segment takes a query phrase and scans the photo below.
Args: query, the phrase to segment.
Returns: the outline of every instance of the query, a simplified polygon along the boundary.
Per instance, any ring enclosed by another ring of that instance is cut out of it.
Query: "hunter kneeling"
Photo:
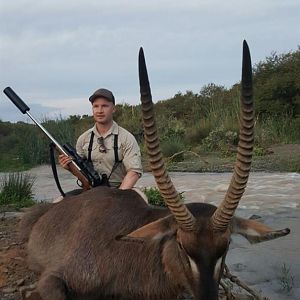
[[[142,169],[140,149],[134,136],[129,132],[117,124],[113,119],[113,115],[116,110],[114,96],[111,91],[101,88],[94,92],[89,99],[92,105],[92,110],[95,123],[94,127],[89,129],[80,136],[77,141],[76,148],[77,153],[83,158],[90,162],[101,177],[103,181],[106,181],[109,186],[121,189],[132,189],[142,174]],[[72,160],[71,156],[59,155],[59,162],[62,167],[70,171],[69,165]]]

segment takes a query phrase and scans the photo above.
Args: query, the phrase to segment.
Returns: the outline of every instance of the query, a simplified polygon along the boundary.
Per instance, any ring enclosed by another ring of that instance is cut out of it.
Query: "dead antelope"
[[[182,292],[187,292],[197,300],[217,300],[219,279],[222,272],[222,258],[226,256],[231,234],[235,233],[244,235],[250,242],[259,242],[283,236],[289,233],[289,229],[274,231],[270,228],[253,220],[247,220],[235,217],[234,213],[245,189],[250,169],[253,144],[254,117],[252,95],[252,76],[250,56],[247,44],[244,41],[242,77],[240,135],[237,158],[231,182],[225,197],[219,207],[201,203],[183,204],[166,171],[160,150],[153,113],[153,106],[143,50],[139,54],[139,75],[145,137],[153,173],[160,191],[164,198],[168,209],[149,207],[135,191],[112,189],[105,187],[98,187],[76,196],[67,198],[59,203],[37,206],[24,216],[20,224],[21,235],[24,241],[28,241],[28,262],[30,267],[41,274],[37,290],[43,300],[88,299],[176,299]]]

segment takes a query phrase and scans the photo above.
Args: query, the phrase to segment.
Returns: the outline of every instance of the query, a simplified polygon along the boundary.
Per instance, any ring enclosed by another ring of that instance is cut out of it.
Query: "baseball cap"
[[[115,104],[115,100],[114,96],[112,92],[104,88],[101,88],[97,90],[89,97],[89,100],[92,104],[96,98],[100,98],[102,97],[106,99],[114,104]]]

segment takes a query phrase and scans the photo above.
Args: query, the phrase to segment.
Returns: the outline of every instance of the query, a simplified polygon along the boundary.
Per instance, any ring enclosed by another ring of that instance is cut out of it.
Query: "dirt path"
[[[17,225],[19,218],[17,217],[2,217],[0,219],[0,300],[17,300],[21,299],[21,291],[26,287],[30,286],[36,280],[36,276],[26,267],[26,252],[23,245],[19,245],[17,237]]]

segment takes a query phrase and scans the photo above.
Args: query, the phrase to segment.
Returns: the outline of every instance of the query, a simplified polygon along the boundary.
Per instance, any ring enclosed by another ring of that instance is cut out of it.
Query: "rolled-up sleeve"
[[[126,170],[126,172],[130,171],[130,170],[140,174],[140,175],[143,173],[141,159],[141,154],[139,146],[136,140],[132,134],[128,133],[126,137],[126,138],[122,144],[123,152],[123,164]]]
[[[86,158],[86,157],[83,145],[84,145],[85,141],[85,137],[86,133],[82,134],[78,139],[76,145],[76,151],[82,158]]]

